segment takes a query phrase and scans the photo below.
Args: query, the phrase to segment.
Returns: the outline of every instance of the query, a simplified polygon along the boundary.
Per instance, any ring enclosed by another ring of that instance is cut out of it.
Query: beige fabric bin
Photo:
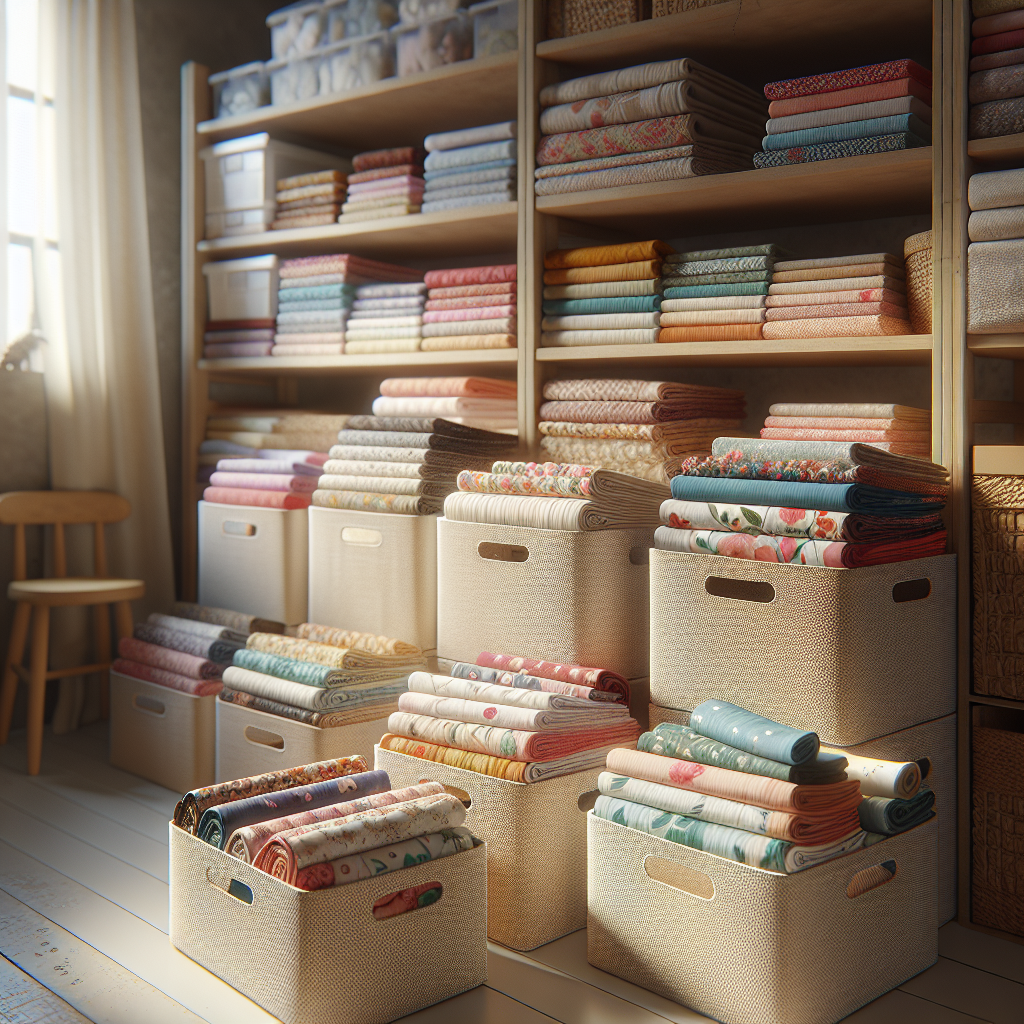
[[[437,650],[437,516],[418,516],[313,507],[309,508],[309,588],[308,617],[312,622],[396,638],[415,644],[427,653]]]
[[[215,780],[215,738],[216,696],[197,696],[110,671],[110,764],[179,793],[212,784]]]
[[[651,555],[651,702],[664,707],[691,710],[708,698],[726,700],[793,727],[817,731],[823,743],[848,747],[956,711],[956,563],[954,554],[860,569],[843,569],[770,563],[711,555],[652,550]]]
[[[216,778],[223,780],[237,779],[337,757],[361,754],[372,765],[375,744],[387,730],[387,713],[379,719],[347,726],[322,728],[224,701],[218,700],[216,710]]]
[[[915,726],[858,745],[842,748],[850,753],[867,757],[903,761],[928,759],[930,766],[926,784],[935,792],[935,805],[938,817],[939,869],[938,897],[940,926],[953,919],[957,912],[957,755],[956,728],[957,718],[955,714]],[[650,729],[663,722],[686,724],[683,712],[650,704]]]
[[[287,1024],[384,1024],[486,982],[486,855],[485,846],[347,885],[309,892],[296,889],[170,825],[170,940],[176,948]],[[374,919],[371,908],[376,900],[406,888],[439,881],[443,893],[436,903],[384,920]]]
[[[471,662],[484,650],[611,669],[629,679],[648,676],[649,580],[648,552],[653,544],[653,530],[640,529],[574,532],[456,522],[441,518],[438,523],[438,658]]]
[[[586,866],[586,811],[597,798],[597,778],[602,769],[594,769],[530,784],[515,783],[377,747],[374,767],[387,771],[394,789],[429,781],[439,781],[469,803],[465,825],[487,844],[489,895],[487,935],[492,939],[516,950],[530,950],[587,925]]]
[[[831,1024],[934,964],[938,957],[936,906],[936,820],[863,850],[792,875],[773,873],[711,855],[590,815],[588,819],[588,959],[591,964],[727,1024]],[[894,860],[897,872],[886,883],[850,899],[846,887],[861,871]]]
[[[200,604],[238,611],[289,624],[306,622],[307,590],[308,514],[306,509],[286,510],[224,504],[200,501],[198,505],[198,600]]]

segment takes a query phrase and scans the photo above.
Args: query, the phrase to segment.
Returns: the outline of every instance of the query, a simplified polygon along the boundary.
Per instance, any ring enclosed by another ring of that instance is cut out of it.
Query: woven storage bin
[[[237,779],[337,757],[361,754],[370,764],[373,758],[374,745],[387,730],[387,715],[368,722],[329,728],[322,728],[239,705],[218,700],[216,710],[216,779]]]
[[[717,5],[729,0],[653,0],[652,11],[652,17],[660,17]]]
[[[310,507],[309,512],[309,618],[312,622],[396,638],[415,644],[427,653],[436,650],[437,614],[437,516],[416,516]]]
[[[1024,476],[977,475],[972,476],[973,624],[973,687],[975,692],[1008,699],[1024,700]]]
[[[948,555],[859,569],[845,569],[760,562],[715,555],[651,551],[651,702],[688,711],[711,697],[726,700],[793,727],[815,730],[826,744],[848,746],[955,712],[955,556]]]
[[[580,806],[583,795],[593,795],[584,807],[593,806],[600,768],[529,784],[515,783],[377,747],[374,767],[387,771],[394,789],[434,780],[457,791],[458,796],[470,800],[465,825],[487,844],[488,876],[488,937],[514,949],[526,951],[587,926],[587,875],[586,816]]]
[[[311,892],[298,890],[170,825],[170,940],[175,947],[286,1024],[383,1024],[486,982],[486,853],[482,844],[472,850],[350,884]],[[373,902],[392,893],[431,882],[440,882],[443,894],[436,903],[381,921],[372,917]]]
[[[588,819],[588,961],[593,965],[728,1024],[831,1024],[936,962],[938,955],[935,885],[936,871],[936,819],[880,844],[790,876],[764,871],[692,849],[589,814]],[[887,861],[896,861],[897,873],[887,882],[852,899],[847,895],[848,884],[859,872]]]
[[[196,696],[111,671],[110,676],[110,764],[180,793],[211,784],[215,781],[215,738],[216,696]]]
[[[933,274],[932,245],[932,231],[928,230],[906,238],[904,245],[907,301],[912,331],[917,334],[928,334],[932,332]]]
[[[198,601],[202,604],[256,615],[287,624],[306,622],[307,590],[308,512],[304,509],[288,510],[231,505],[201,501],[198,505]]]
[[[609,669],[631,679],[648,676],[649,577],[648,552],[653,543],[653,530],[606,530],[587,533],[454,522],[443,518],[438,521],[438,658],[474,663],[482,651],[499,652]]]
[[[579,34],[636,22],[651,17],[651,0],[547,0],[547,39]]]
[[[972,729],[973,759],[972,768],[973,806],[971,920],[977,924],[1024,936],[1024,730],[1018,715],[1016,731],[1006,728],[993,728],[976,723]]]

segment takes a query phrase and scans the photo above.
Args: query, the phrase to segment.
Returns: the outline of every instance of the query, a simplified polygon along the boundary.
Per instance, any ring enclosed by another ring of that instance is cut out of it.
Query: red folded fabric
[[[356,155],[352,161],[354,171],[358,174],[368,170],[409,164],[421,166],[426,156],[426,151],[420,147],[400,147],[366,152]],[[348,180],[352,181],[354,177],[350,175]]]
[[[770,100],[786,99],[798,96],[830,92],[905,78],[913,78],[931,87],[933,74],[928,70],[910,59],[903,59],[888,62],[765,84],[764,95]]]
[[[311,503],[311,495],[294,493],[211,486],[204,490],[203,499],[210,502],[231,505],[267,507],[287,510],[308,508]]]
[[[978,55],[1004,51],[1024,47],[1024,29],[1017,30],[976,38],[972,43],[971,51],[972,55]]]
[[[843,567],[850,568],[864,567],[937,556],[945,553],[947,535],[945,530],[939,530],[932,534],[917,538],[875,543],[842,543],[841,559]]]
[[[542,660],[511,655],[482,652],[477,659],[476,664],[505,671],[526,674],[620,694],[628,702],[630,695],[629,683],[624,677],[610,670]]]
[[[475,377],[446,377],[406,378],[386,378],[380,385],[380,395],[388,397],[405,397],[410,396],[437,397],[516,398],[517,382],[491,378]]]
[[[471,284],[488,284],[499,282],[516,281],[517,264],[501,265],[430,271],[423,276],[428,289]]]
[[[975,38],[1003,33],[1018,29],[1024,29],[1024,10],[1015,10],[977,18],[972,23],[972,34]]]
[[[221,488],[284,492],[296,494],[310,494],[317,489],[318,476],[312,475],[295,475],[222,471],[213,472],[210,481],[211,486]]]
[[[218,694],[224,688],[220,679],[194,679],[153,666],[119,658],[112,663],[111,670],[118,673],[196,696],[209,696]]]
[[[428,290],[428,300],[434,300],[451,299],[460,297],[487,296],[511,293],[514,297],[517,291],[516,280],[480,284],[467,284],[449,287],[433,287]]]
[[[123,659],[161,669],[186,678],[198,680],[209,679],[220,679],[223,666],[210,660],[133,638],[127,637],[119,639],[118,652]]]

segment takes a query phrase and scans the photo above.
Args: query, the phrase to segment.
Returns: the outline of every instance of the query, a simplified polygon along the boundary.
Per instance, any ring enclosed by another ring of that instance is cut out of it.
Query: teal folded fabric
[[[470,165],[479,165],[516,158],[517,154],[517,140],[507,140],[505,141],[488,143],[449,150],[440,150],[429,153],[424,162],[425,172],[431,172],[448,168],[465,168]]]
[[[770,284],[766,281],[751,283],[693,285],[669,285],[667,280],[664,284],[663,297],[667,299],[684,298],[705,298],[738,295],[768,295]],[[682,280],[677,276],[674,280]]]
[[[235,666],[298,683],[321,687],[330,686],[334,677],[344,677],[353,676],[353,672],[343,672],[328,666],[299,660],[256,650],[243,649],[236,652],[233,661]]]
[[[544,315],[573,315],[638,312],[660,312],[661,295],[648,295],[646,296],[627,296],[602,298],[554,300],[543,301],[542,307]]]
[[[808,730],[799,730],[774,721],[722,700],[707,700],[691,712],[690,727],[700,734],[768,759],[791,765],[802,764],[816,757],[820,744],[817,734]]]
[[[842,142],[852,140],[908,132],[926,140],[931,138],[931,126],[911,113],[889,116],[770,135],[766,135],[762,141],[762,147],[765,152],[779,151],[797,147]]]
[[[930,144],[927,140],[908,132],[904,132],[869,138],[852,140],[841,142],[788,148],[784,150],[755,153],[753,160],[756,169],[845,158],[855,156],[898,151],[924,147]]]
[[[666,289],[677,286],[688,287],[703,285],[742,284],[768,284],[772,282],[773,274],[772,270],[723,272],[706,273],[693,275],[685,274],[673,274],[671,268],[663,267],[662,281]]]
[[[330,311],[351,309],[353,298],[348,296],[343,297],[334,297],[296,301],[287,301],[279,296],[278,313],[326,310]]]
[[[766,243],[752,246],[743,246],[669,254],[663,258],[664,264],[690,263],[703,261],[747,257],[771,257],[781,259],[791,258],[791,253],[773,243]]]
[[[279,302],[296,302],[355,296],[357,286],[350,284],[328,284],[328,285],[293,287],[295,288],[282,287],[278,294]]]
[[[890,798],[875,796],[866,796],[858,807],[861,824],[866,831],[888,835],[896,834],[910,829],[926,821],[932,816],[935,799],[934,792],[925,786],[921,786],[916,795],[910,799]]]

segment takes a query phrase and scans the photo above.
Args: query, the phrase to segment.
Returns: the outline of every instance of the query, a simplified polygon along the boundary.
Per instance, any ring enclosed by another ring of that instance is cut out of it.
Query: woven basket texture
[[[198,600],[200,604],[243,612],[291,625],[306,621],[307,600],[308,514],[306,509],[287,510],[229,505],[200,501],[198,505]],[[238,532],[239,528],[253,528],[251,535]]]
[[[309,621],[396,638],[415,644],[425,651],[436,650],[437,589],[436,516],[416,516],[310,507],[309,512]]]
[[[216,696],[196,696],[111,671],[110,677],[110,761],[113,765],[180,793],[211,784],[215,781],[215,740]]]
[[[824,743],[841,746],[859,743],[955,712],[955,556],[949,555],[860,569],[844,569],[758,562],[715,555],[651,551],[651,702],[688,711],[711,697],[730,701],[774,720],[817,732]],[[895,585],[922,579],[931,581],[927,598],[898,602],[892,597]],[[709,594],[708,587],[741,593],[745,599]],[[760,584],[759,600],[751,600],[753,584]]]
[[[330,728],[322,728],[242,706],[218,700],[216,708],[216,778],[224,780],[241,778],[342,756],[361,755],[372,764],[374,746],[387,729],[387,715],[372,721]],[[268,742],[283,741],[283,746],[268,745]]]
[[[375,767],[387,771],[394,789],[434,780],[467,794],[472,802],[467,811],[466,827],[487,844],[488,880],[488,937],[514,949],[526,951],[587,926],[587,864],[586,815],[579,809],[580,796],[595,792],[600,768],[529,784],[517,783],[383,749],[377,748]]]
[[[831,1024],[937,962],[936,882],[936,819],[881,844],[789,876],[749,867],[594,817],[588,814],[588,959],[591,964],[727,1024]],[[893,859],[898,869],[891,881],[851,899],[846,886],[859,872]],[[665,875],[664,860],[683,876],[689,892],[650,877],[649,871]]]
[[[480,652],[490,651],[609,669],[629,679],[648,676],[649,580],[648,552],[653,547],[653,531],[640,529],[574,532],[453,522],[442,518],[438,523],[438,658],[474,663]],[[480,553],[513,547],[525,561],[504,561]]]
[[[908,252],[905,259],[907,300],[912,330],[917,334],[926,334],[932,332],[933,270],[931,231],[922,233],[927,236],[927,246]],[[913,240],[921,236],[912,236],[907,242],[908,248]]]
[[[1016,333],[1024,331],[1024,239],[971,243],[968,247],[968,283],[967,294],[968,316],[967,332],[980,334],[1003,333]]]
[[[310,892],[300,891],[172,826],[170,830],[170,940],[179,950],[287,1024],[383,1024],[486,982],[486,850],[482,847],[351,884]],[[372,903],[394,891],[440,881],[443,896],[435,903],[379,922],[372,916]],[[252,892],[252,905],[226,891],[234,879]]]
[[[973,687],[977,693],[1008,699],[1024,700],[1024,478],[1012,476],[974,475],[972,485]]]
[[[650,0],[550,0],[549,6],[560,6],[562,33],[567,36],[605,29],[638,21],[650,16]],[[558,15],[555,15],[557,25]]]
[[[653,0],[652,17],[660,17],[716,5],[728,0]]]
[[[972,781],[973,794],[972,889],[971,919],[975,923],[1024,937],[1024,733],[975,725],[972,732],[973,748]]]

